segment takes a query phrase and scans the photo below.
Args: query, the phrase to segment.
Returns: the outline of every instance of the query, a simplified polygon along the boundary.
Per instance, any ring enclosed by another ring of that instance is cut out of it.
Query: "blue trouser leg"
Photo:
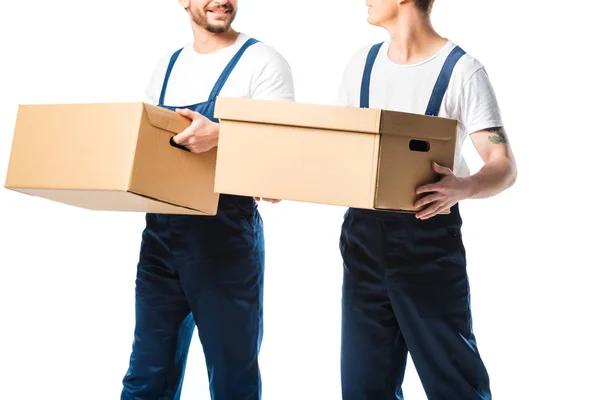
[[[341,366],[343,399],[348,400],[379,400],[402,399],[400,391],[407,359],[407,349],[395,318],[385,283],[385,269],[380,260],[383,253],[383,229],[371,229],[369,246],[357,248],[357,236],[354,230],[348,230],[352,216],[345,220],[340,244],[345,265],[344,272],[342,319],[342,352]]]
[[[186,263],[187,267],[180,272],[183,288],[190,303],[204,351],[210,384],[211,399],[216,400],[258,400],[261,396],[261,377],[258,364],[258,357],[262,339],[263,316],[264,245],[262,220],[257,213],[253,221],[230,232],[236,240],[227,240],[219,246],[207,246],[201,251],[188,253]]]
[[[450,216],[441,215],[426,221],[418,221],[414,216],[351,210],[345,220],[340,245],[345,266],[343,300],[342,373],[343,399],[348,400],[369,400],[402,399],[401,385],[406,361],[406,351],[410,353],[429,400],[491,400],[488,374],[479,354],[472,329],[465,255],[460,234],[461,222],[457,207]]]
[[[261,393],[261,380],[258,364],[258,355],[262,339],[262,312],[264,265],[264,245],[262,220],[258,212],[250,206],[238,206],[229,204],[215,217],[149,215],[142,245],[136,285],[136,322],[135,339],[129,369],[124,380],[122,400],[175,400],[179,399],[189,344],[196,324],[206,359],[212,400],[259,400]]]
[[[138,266],[136,285],[136,322],[133,346],[129,368],[123,381],[122,400],[144,400],[148,399],[179,400],[188,351],[195,325],[178,278],[166,265],[155,264],[148,260],[141,260]]]

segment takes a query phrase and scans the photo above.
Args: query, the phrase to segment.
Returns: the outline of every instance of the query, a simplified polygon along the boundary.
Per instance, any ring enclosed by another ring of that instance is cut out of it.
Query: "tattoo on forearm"
[[[499,144],[508,143],[506,132],[505,132],[503,127],[493,127],[495,128],[491,128],[485,129],[489,132],[495,134],[491,136],[488,136],[488,139],[494,144]]]

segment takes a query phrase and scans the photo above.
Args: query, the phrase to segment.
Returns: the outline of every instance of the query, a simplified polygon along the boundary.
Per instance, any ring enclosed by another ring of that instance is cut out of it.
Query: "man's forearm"
[[[467,188],[467,198],[476,199],[488,198],[496,195],[507,189],[514,184],[517,174],[515,163],[507,157],[498,157],[497,159],[491,160],[484,165],[479,172],[469,177],[463,178]]]

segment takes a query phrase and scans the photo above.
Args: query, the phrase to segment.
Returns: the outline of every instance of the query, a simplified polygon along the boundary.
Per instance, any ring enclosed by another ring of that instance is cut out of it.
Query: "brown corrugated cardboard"
[[[24,105],[19,106],[5,188],[88,209],[101,210],[202,215],[215,215],[220,195],[214,192],[214,177],[216,161],[216,149],[202,154],[194,154],[172,146],[169,140],[190,125],[190,120],[172,111],[156,106],[139,102],[133,103],[65,104]]]
[[[432,161],[453,168],[456,143],[457,120],[384,110],[219,97],[214,114],[221,122],[215,182],[215,192],[370,209],[377,209],[404,212],[415,212],[416,188],[439,179],[432,169]]]

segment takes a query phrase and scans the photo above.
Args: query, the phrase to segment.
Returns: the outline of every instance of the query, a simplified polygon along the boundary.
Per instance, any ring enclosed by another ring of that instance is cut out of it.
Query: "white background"
[[[597,64],[598,8],[595,1],[437,0],[432,17],[437,30],[483,62],[495,86],[519,168],[519,180],[511,190],[492,199],[463,202],[464,234],[470,274],[475,335],[491,376],[494,399],[599,399],[596,383],[600,372],[599,283],[598,152],[600,129],[597,120],[600,89]],[[143,222],[143,214],[92,212],[0,189],[0,399],[117,399],[130,354],[134,322],[134,278]],[[18,103],[143,101],[144,89],[157,58],[192,39],[187,16],[174,0],[107,0],[90,2],[70,0],[3,1],[0,7],[0,177],[5,177]],[[261,204],[267,243],[264,343],[261,358],[265,400],[340,399],[339,373],[341,260],[337,246],[343,208],[286,202],[275,205]],[[335,99],[341,73],[350,55],[361,46],[386,38],[385,32],[367,25],[363,0],[291,1],[241,0],[235,27],[275,47],[288,59],[295,76],[298,102],[329,103]],[[196,337],[191,349],[182,399],[209,399],[202,350]],[[426,399],[412,364],[408,368],[404,388],[406,400]],[[482,165],[471,145],[467,143],[467,160],[474,172]]]

